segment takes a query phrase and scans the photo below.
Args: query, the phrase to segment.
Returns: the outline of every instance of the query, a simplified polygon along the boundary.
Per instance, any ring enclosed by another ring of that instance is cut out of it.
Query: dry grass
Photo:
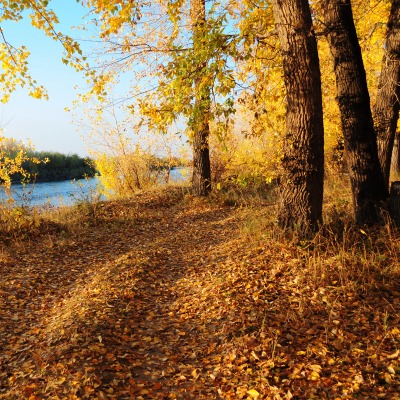
[[[313,238],[307,240],[299,239],[295,232],[288,234],[281,231],[276,224],[276,205],[269,205],[258,200],[256,207],[252,201],[253,195],[250,200],[240,202],[246,204],[252,204],[252,207],[247,207],[246,216],[240,226],[240,234],[244,240],[256,243],[268,242],[277,248],[283,247],[292,254],[293,259],[302,260],[292,272],[305,284],[314,287],[329,287],[333,282],[341,287],[343,292],[356,291],[364,292],[370,288],[400,274],[400,233],[398,228],[394,227],[389,218],[383,226],[366,229],[362,229],[353,224],[352,218],[350,185],[346,176],[331,176],[325,183],[324,224]]]

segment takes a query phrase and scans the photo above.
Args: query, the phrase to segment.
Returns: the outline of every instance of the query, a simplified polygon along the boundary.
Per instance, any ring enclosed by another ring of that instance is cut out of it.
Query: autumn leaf
[[[253,389],[251,389],[246,392],[248,393],[251,398],[256,399],[260,396],[260,394],[257,390]]]

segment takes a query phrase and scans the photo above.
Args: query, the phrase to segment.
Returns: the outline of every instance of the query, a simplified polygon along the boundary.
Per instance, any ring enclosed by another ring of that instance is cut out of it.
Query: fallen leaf
[[[247,394],[251,396],[253,399],[257,399],[260,395],[260,394],[257,390],[253,389],[251,389],[247,391]]]
[[[388,355],[387,356],[388,359],[394,359],[398,358],[400,354],[400,350],[399,349],[397,350],[393,353]]]

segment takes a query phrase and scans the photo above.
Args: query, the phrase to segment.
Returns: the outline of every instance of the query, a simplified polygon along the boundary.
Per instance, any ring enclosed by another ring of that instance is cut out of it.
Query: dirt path
[[[399,278],[368,280],[360,273],[362,285],[359,290],[341,268],[335,270],[338,259],[335,254],[322,258],[274,239],[253,240],[245,234],[244,227],[257,221],[260,213],[269,213],[268,209],[245,211],[200,201],[188,200],[158,193],[143,195],[130,202],[107,203],[95,210],[95,220],[77,220],[18,243],[3,245],[0,255],[0,399],[183,399],[353,399],[384,398],[398,400],[400,389],[400,309]]]
[[[205,384],[208,360],[216,345],[215,331],[217,327],[184,309],[202,301],[210,272],[204,266],[217,257],[219,246],[225,246],[237,236],[237,226],[231,209],[199,207],[195,210],[160,206],[144,200],[125,215],[121,215],[119,226],[116,230],[116,215],[109,215],[111,208],[102,211],[101,223],[90,230],[76,234],[65,234],[65,239],[46,237],[35,243],[20,245],[14,254],[4,249],[1,286],[2,303],[0,324],[1,374],[0,397],[11,398],[62,398],[153,398],[210,398],[209,388]]]

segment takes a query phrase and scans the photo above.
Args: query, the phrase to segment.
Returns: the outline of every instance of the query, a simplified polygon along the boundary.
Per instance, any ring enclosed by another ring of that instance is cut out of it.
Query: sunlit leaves
[[[12,92],[18,87],[28,86],[30,95],[36,98],[47,98],[47,93],[43,86],[39,86],[34,79],[30,76],[28,66],[28,58],[30,54],[28,50],[24,47],[18,48],[14,48],[7,43],[0,43],[0,60],[1,64],[0,75],[0,80],[1,102],[6,103],[9,99]]]
[[[107,47],[98,61],[99,68],[90,77],[92,88],[86,99],[93,95],[106,102],[113,96],[103,96],[103,82],[110,88],[109,93],[113,92],[112,86],[118,86],[119,78],[125,79],[126,72],[135,76],[126,92],[127,102],[133,101],[132,107],[141,112],[143,125],[151,131],[167,132],[174,123],[183,117],[187,124],[187,134],[192,130],[191,124],[204,107],[209,107],[204,104],[197,110],[196,99],[209,95],[212,102],[211,118],[226,119],[235,111],[234,92],[236,85],[234,59],[237,53],[238,38],[229,32],[227,17],[230,5],[216,2],[207,7],[206,23],[197,33],[198,39],[195,51],[193,45],[194,38],[188,12],[188,1],[148,2],[107,1],[90,1],[81,3],[93,7],[93,15],[98,18],[96,25]]]
[[[83,59],[78,59],[76,55],[82,55],[79,45],[75,40],[55,30],[55,28],[59,21],[57,16],[53,10],[48,7],[49,3],[47,0],[32,1],[26,0],[12,0],[2,2],[2,12],[0,15],[0,22],[16,23],[22,19],[28,17],[33,27],[43,31],[48,37],[59,42],[64,49],[65,54],[62,60],[65,64],[69,64],[78,71],[88,68]],[[27,87],[29,95],[38,99],[47,99],[47,93],[43,86],[39,85],[29,73],[29,50],[23,46],[17,48],[13,46],[12,39],[7,36],[7,25],[3,25],[1,29],[0,58],[1,63],[0,78],[0,90],[2,94],[1,102],[7,102],[12,92],[18,87]]]
[[[93,8],[94,13],[100,16],[100,28],[102,37],[106,37],[117,33],[127,25],[136,24],[141,18],[141,2],[136,2],[135,0],[129,1],[122,1],[88,0],[81,3],[89,8]]]
[[[171,49],[170,60],[156,72],[160,83],[157,91],[154,112],[150,112],[149,102],[146,102],[146,109],[142,108],[152,120],[157,119],[156,126],[170,125],[172,121],[182,115],[186,117],[188,122],[187,131],[188,135],[193,130],[197,115],[201,115],[205,109],[211,110],[210,119],[229,119],[234,112],[233,90],[236,86],[236,80],[233,69],[235,55],[237,50],[235,44],[237,40],[236,35],[231,35],[226,32],[225,10],[211,8],[204,23],[196,25],[193,32],[187,32],[193,39],[186,46],[179,44],[173,44]],[[182,37],[186,34],[182,27],[180,33]],[[211,102],[211,104],[203,104],[204,101]]]
[[[42,162],[46,162],[46,160],[42,161],[29,155],[30,145],[26,145],[13,139],[7,138],[0,134],[0,184],[7,194],[9,192],[12,182],[16,175],[21,177],[22,181],[28,180],[31,176],[28,171],[24,167],[25,163],[29,161],[35,164]]]

